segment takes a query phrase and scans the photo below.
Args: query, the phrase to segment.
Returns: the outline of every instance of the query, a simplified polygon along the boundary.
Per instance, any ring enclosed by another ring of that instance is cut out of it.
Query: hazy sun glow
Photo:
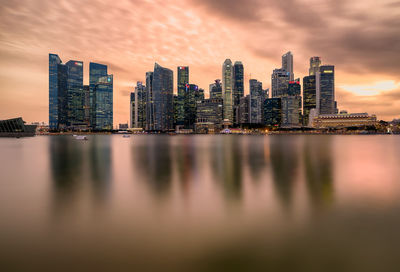
[[[377,95],[385,91],[392,91],[400,88],[400,83],[393,80],[389,80],[385,81],[375,82],[374,83],[366,85],[341,85],[340,87],[345,90],[353,93],[358,95],[369,96]]]

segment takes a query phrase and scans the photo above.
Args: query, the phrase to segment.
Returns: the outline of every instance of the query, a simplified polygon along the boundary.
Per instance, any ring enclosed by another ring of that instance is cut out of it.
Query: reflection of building
[[[223,114],[223,100],[220,98],[216,98],[212,99],[206,99],[198,103],[197,104],[197,121],[195,126],[196,128],[196,132],[200,133],[218,132],[222,128]]]
[[[324,114],[320,115],[313,119],[313,127],[318,128],[335,128],[345,127],[368,126],[374,126],[377,120],[375,115],[370,116],[368,113],[356,113],[352,114]]]
[[[270,126],[280,126],[281,122],[282,112],[281,102],[281,98],[269,98],[271,99],[266,99],[264,102],[264,124]]]

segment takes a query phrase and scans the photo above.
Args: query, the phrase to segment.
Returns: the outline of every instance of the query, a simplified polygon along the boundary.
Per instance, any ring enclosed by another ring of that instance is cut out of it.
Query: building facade
[[[255,124],[262,124],[263,120],[262,119],[262,113],[264,104],[265,96],[264,91],[262,88],[262,83],[255,79],[251,79],[249,80],[250,92],[250,123]]]
[[[92,121],[91,125],[94,130],[113,130],[113,75],[108,75],[99,78],[94,86],[93,93],[93,97],[92,104],[93,102],[92,111]]]
[[[153,91],[153,72],[149,71],[151,72],[146,72],[146,101],[147,99],[146,106],[146,130],[154,130],[154,110]]]
[[[301,126],[301,96],[287,96],[281,98],[281,109],[282,113],[281,126],[284,127],[297,127]]]
[[[316,108],[316,77],[315,75],[311,75],[303,78],[303,125],[308,126],[309,122],[309,117],[311,109]]]
[[[282,96],[286,95],[288,88],[289,81],[290,77],[290,73],[283,69],[274,69],[274,70],[271,77],[271,84],[272,98],[282,97]]]
[[[335,97],[334,72],[334,65],[324,65],[320,66],[319,70],[316,75],[316,106],[318,114],[335,114],[336,110]]]
[[[146,88],[144,84],[143,86],[143,83],[139,81],[136,86],[135,89],[135,124],[134,128],[143,128],[143,130],[146,126],[146,105],[147,101],[146,94]]]
[[[264,105],[264,124],[268,126],[272,126],[277,127],[281,125],[282,110],[281,109],[281,98],[270,98],[265,100]]]
[[[242,62],[238,61],[237,60],[234,64],[234,71],[233,102],[233,110],[234,124],[238,124],[239,123],[238,116],[238,112],[240,100],[240,98],[244,96],[244,68]]]
[[[228,120],[226,121],[233,124],[233,93],[232,95],[233,87],[233,68],[232,63],[230,59],[226,59],[224,63],[223,62],[222,73],[222,84],[223,88],[224,110],[224,120]]]
[[[209,133],[212,129],[212,132],[216,132],[222,129],[223,117],[223,98],[211,98],[209,99],[205,99],[198,103],[197,102],[195,131],[199,133]]]
[[[239,111],[239,123],[242,124],[249,124],[250,122],[250,111],[251,99],[250,95],[248,95],[240,98]]]
[[[292,81],[294,80],[293,60],[293,56],[291,52],[290,51],[288,52],[282,56],[282,69],[289,73],[289,80]]]

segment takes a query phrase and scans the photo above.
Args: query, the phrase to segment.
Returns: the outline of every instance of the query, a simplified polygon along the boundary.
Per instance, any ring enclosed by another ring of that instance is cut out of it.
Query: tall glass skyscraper
[[[232,63],[230,59],[226,59],[224,63],[223,62],[222,73],[223,94],[224,104],[224,120],[226,120],[231,123],[233,123],[233,98],[232,94],[233,84],[233,68]]]
[[[147,101],[146,94],[146,89],[142,82],[137,82],[137,86],[135,88],[135,97],[136,95],[135,102],[135,127],[138,128],[145,128],[146,124],[146,99]]]
[[[262,87],[262,83],[255,79],[251,79],[249,80],[250,92],[250,123],[255,124],[261,124],[262,122],[262,112],[263,104],[265,99],[265,95],[263,90]]]
[[[310,63],[309,74],[310,76],[315,75],[316,75],[316,74],[319,70],[320,64],[321,66],[321,61],[320,57],[316,56],[310,58]]]
[[[269,98],[264,101],[264,124],[270,126],[276,126],[274,127],[280,126],[281,122],[282,114],[282,107],[281,98]]]
[[[92,109],[93,123],[91,124],[94,130],[113,130],[113,75],[107,75],[98,79],[94,87],[93,94],[93,105]]]
[[[146,72],[146,101],[147,99],[146,108],[146,130],[154,130],[154,110],[153,91],[153,72],[149,71],[151,72]]]
[[[67,82],[68,74],[67,67],[63,65],[61,60],[58,55],[54,54],[49,54],[49,126],[50,130],[58,130],[66,125],[67,107]]]
[[[334,65],[324,65],[320,66],[319,70],[316,75],[316,106],[318,114],[335,114],[336,110],[335,103],[335,97],[334,74]]]
[[[221,80],[217,79],[216,78],[215,83],[211,84],[210,83],[210,88],[209,90],[210,94],[210,98],[223,98],[222,95],[222,89]]]
[[[186,129],[194,129],[194,125],[196,121],[197,102],[199,94],[198,95],[199,90],[198,86],[193,84],[187,84],[185,89],[184,110],[184,124]]]
[[[152,91],[154,107],[154,130],[159,131],[164,131],[173,130],[174,118],[173,95],[173,71],[169,69],[163,67],[156,63],[155,62],[153,77],[153,82]]]
[[[79,61],[71,60],[65,64],[68,68],[68,72],[67,89],[68,87],[67,96],[67,104],[68,112],[67,125],[71,128],[77,128],[85,125],[84,114],[84,101],[83,76],[83,62]]]
[[[242,62],[238,61],[236,61],[234,65],[234,77],[233,98],[233,112],[234,122],[235,124],[239,124],[239,118],[238,111],[240,102],[240,98],[243,97],[244,93],[244,68]]]
[[[130,126],[128,127],[133,128],[135,128],[135,119],[136,121],[135,112],[135,92],[131,92],[130,95]]]
[[[177,69],[177,81],[178,95],[174,102],[176,105],[176,120],[175,124],[178,125],[184,125],[184,104],[186,85],[189,84],[189,67],[187,66],[178,66]]]
[[[311,109],[316,108],[316,77],[315,75],[311,75],[303,78],[303,125],[308,126],[309,118],[310,113]]]
[[[96,107],[95,104],[96,97],[95,92],[95,87],[101,77],[104,77],[108,75],[107,72],[107,66],[102,64],[90,62],[89,67],[89,79],[90,99],[91,115],[90,120],[91,126],[94,130],[95,126],[96,120],[95,112],[93,109]]]
[[[288,72],[284,69],[274,69],[271,78],[271,82],[272,98],[281,97],[287,95],[288,86],[290,77],[290,73]]]
[[[291,52],[290,51],[288,52],[282,56],[282,69],[289,73],[289,80],[292,81],[294,80],[293,60],[293,56]]]

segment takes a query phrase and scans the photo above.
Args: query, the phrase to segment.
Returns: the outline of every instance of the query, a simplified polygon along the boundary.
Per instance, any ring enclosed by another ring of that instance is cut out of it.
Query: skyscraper
[[[211,84],[210,85],[210,98],[223,98],[222,95],[222,89],[221,80],[217,79],[216,78],[215,83]]]
[[[335,105],[335,97],[334,74],[334,65],[324,65],[319,67],[319,70],[316,75],[316,108],[318,114],[335,114],[336,110]]]
[[[175,121],[176,125],[184,125],[184,101],[186,84],[189,84],[189,67],[187,66],[178,66],[177,69],[177,81],[178,95],[174,101],[176,105],[176,116]]]
[[[240,98],[239,111],[239,123],[242,124],[246,124],[250,123],[250,106],[251,102],[250,99],[250,95],[247,95]]]
[[[287,93],[290,75],[291,74],[284,69],[274,69],[271,78],[271,82],[272,98],[281,97],[286,95]]]
[[[295,96],[286,96],[281,98],[281,108],[282,114],[281,125],[285,127],[293,127],[300,126],[301,124],[301,96],[297,95]]]
[[[137,86],[135,88],[135,128],[145,128],[146,124],[146,89],[142,82],[137,82]]]
[[[232,94],[233,84],[233,68],[232,63],[230,59],[226,59],[224,63],[223,62],[222,73],[223,97],[224,101],[224,120],[226,120],[230,123],[234,122],[233,121],[233,98]]]
[[[311,75],[303,78],[303,125],[308,126],[309,121],[309,117],[311,109],[316,108],[316,77],[315,75]]]
[[[319,68],[321,64],[321,62],[320,57],[316,56],[310,58],[310,62],[309,75],[311,76],[316,75],[316,74],[319,70]]]
[[[292,81],[294,80],[293,60],[293,56],[291,52],[290,51],[288,52],[282,56],[282,69],[289,73],[289,80]]]
[[[130,95],[130,122],[129,127],[131,128],[135,128],[135,119],[136,121],[135,112],[135,92],[131,92]]]
[[[98,82],[99,79],[108,75],[107,70],[107,66],[102,64],[90,62],[89,67],[89,78],[90,106],[91,110],[90,123],[92,128],[96,127],[95,126],[95,117],[96,119],[94,108],[96,107],[95,103],[96,99],[95,92],[95,86]]]
[[[255,124],[261,124],[262,122],[262,112],[264,100],[265,100],[265,96],[264,92],[262,88],[262,83],[255,79],[251,79],[249,80],[250,92],[250,123]]]
[[[153,77],[152,93],[153,99],[153,105],[154,111],[153,115],[154,121],[154,130],[159,131],[164,131],[173,130],[174,118],[173,95],[173,71],[169,69],[163,67],[156,63],[155,62]]]
[[[200,132],[205,130],[200,128],[206,128],[206,133],[210,133],[210,128],[212,128],[213,132],[219,131],[222,127],[223,115],[223,102],[222,98],[211,98],[209,99],[205,99],[197,103],[196,116],[196,125],[195,123],[196,132]]]
[[[67,91],[67,107],[68,111],[67,116],[67,126],[73,129],[76,129],[80,127],[85,125],[84,120],[84,101],[83,78],[83,62],[79,61],[71,60],[65,64],[68,68]]]
[[[269,98],[264,101],[264,124],[270,126],[278,127],[281,123],[282,114],[281,109],[282,104],[281,102],[281,98]]]
[[[108,75],[98,78],[98,79],[94,86],[92,97],[93,97],[92,104],[93,105],[91,109],[92,113],[92,121],[91,125],[94,130],[113,130],[113,75]]]
[[[68,71],[66,66],[62,62],[58,55],[54,54],[49,54],[49,126],[50,130],[57,130],[62,128],[66,126],[67,108],[67,85]]]
[[[146,130],[154,130],[154,110],[153,91],[153,72],[149,71],[151,72],[146,72],[146,101],[147,99],[146,106]]]
[[[198,93],[198,86],[194,84],[186,84],[185,92],[184,105],[184,125],[186,129],[194,129],[194,125],[196,121],[197,102],[199,94]]]
[[[233,102],[233,110],[234,124],[238,124],[239,122],[238,117],[238,113],[237,112],[239,107],[240,99],[244,94],[244,68],[242,62],[238,61],[236,61],[234,65],[234,71]]]

